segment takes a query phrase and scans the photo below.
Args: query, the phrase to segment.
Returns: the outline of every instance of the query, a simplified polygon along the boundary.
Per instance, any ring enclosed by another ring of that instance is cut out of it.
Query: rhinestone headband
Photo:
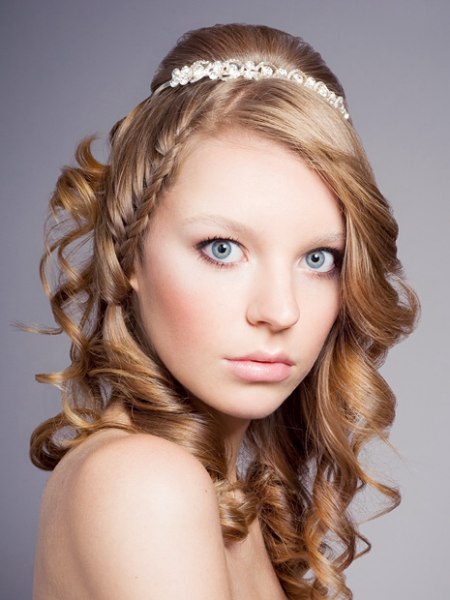
[[[327,87],[325,83],[307,75],[299,69],[289,71],[283,68],[279,68],[267,62],[255,63],[251,61],[242,62],[230,59],[230,60],[212,62],[204,60],[197,61],[192,64],[173,69],[171,80],[157,87],[155,94],[169,87],[183,86],[189,83],[194,83],[206,77],[212,80],[230,80],[242,78],[250,80],[277,79],[289,80],[312,90],[318,94],[342,115],[344,119],[350,119],[343,97],[336,94]]]

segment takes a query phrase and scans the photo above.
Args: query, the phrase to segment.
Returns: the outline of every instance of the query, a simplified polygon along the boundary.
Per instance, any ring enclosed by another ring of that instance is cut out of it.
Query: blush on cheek
[[[193,279],[185,277],[179,277],[179,272],[173,277],[168,277],[166,271],[157,268],[148,274],[147,281],[151,282],[147,290],[143,290],[141,308],[141,313],[146,325],[146,329],[152,340],[157,345],[171,339],[181,345],[193,330],[197,335],[202,332],[197,329],[204,329],[207,324],[207,318],[203,301],[205,297],[200,286],[194,285]]]
[[[304,340],[309,340],[308,345],[312,352],[313,363],[320,353],[337,318],[340,303],[336,302],[327,306],[322,306],[322,311],[320,305],[315,307],[318,309],[313,311],[308,314],[303,313],[303,324],[302,331]]]
[[[160,311],[163,323],[181,332],[193,327],[196,323],[201,322],[204,317],[204,310],[197,294],[193,293],[187,293],[182,290],[177,289],[173,290],[168,286],[162,291],[160,299]]]

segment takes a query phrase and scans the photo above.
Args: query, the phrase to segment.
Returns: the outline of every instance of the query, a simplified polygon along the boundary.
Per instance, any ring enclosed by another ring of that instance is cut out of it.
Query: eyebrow
[[[201,214],[196,216],[187,218],[183,220],[183,223],[188,224],[202,223],[208,225],[213,225],[218,226],[227,230],[231,233],[239,233],[242,235],[247,235],[252,233],[252,229],[241,223],[235,220],[217,215],[207,214]]]
[[[255,232],[253,229],[246,226],[238,221],[229,218],[211,214],[200,214],[193,217],[189,217],[183,220],[183,223],[190,224],[202,223],[204,224],[218,226],[230,232],[230,234],[250,235]],[[329,244],[346,242],[346,234],[342,231],[338,231],[315,238],[308,241],[308,245],[317,247]]]
[[[338,232],[340,233],[335,233],[319,237],[311,240],[310,243],[311,246],[323,246],[329,244],[345,242],[346,240],[346,236],[344,232]]]

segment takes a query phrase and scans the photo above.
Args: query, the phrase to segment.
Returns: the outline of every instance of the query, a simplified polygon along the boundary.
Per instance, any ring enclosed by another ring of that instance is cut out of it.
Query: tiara
[[[277,67],[267,62],[256,63],[252,61],[241,62],[237,60],[230,59],[223,61],[213,61],[199,60],[190,65],[186,65],[180,68],[173,69],[171,80],[164,83],[157,88],[154,93],[158,93],[169,87],[173,88],[196,82],[206,77],[212,80],[232,80],[242,78],[250,80],[275,79],[284,79],[313,90],[334,108],[340,112],[344,119],[349,119],[349,114],[345,105],[344,98],[331,91],[324,82],[307,75],[299,69],[288,70]]]

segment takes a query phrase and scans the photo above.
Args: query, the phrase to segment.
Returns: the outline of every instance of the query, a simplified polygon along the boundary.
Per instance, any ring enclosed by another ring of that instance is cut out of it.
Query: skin
[[[339,272],[333,268],[333,253],[343,252],[344,226],[337,200],[319,176],[296,157],[274,143],[249,134],[231,132],[213,139],[198,139],[182,165],[175,183],[162,199],[151,224],[141,260],[137,260],[131,280],[144,329],[164,363],[197,402],[219,418],[230,451],[229,478],[234,478],[236,453],[250,420],[271,414],[300,383],[315,362],[339,311]],[[130,434],[112,429],[96,433],[64,456],[49,480],[43,499],[35,572],[34,599],[151,600],[286,600],[268,556],[257,520],[251,524],[247,539],[224,547],[215,488],[205,468],[187,451],[170,442],[148,434]],[[116,417],[127,420],[120,410]],[[321,253],[323,245],[331,249]]]
[[[173,600],[181,598],[207,600],[231,600],[231,595],[215,490],[209,475],[199,462],[186,451],[171,442],[146,434],[128,434],[115,430],[96,433],[67,455],[59,464],[50,478],[43,497],[34,576],[34,600],[78,600],[82,598],[93,600]]]
[[[249,134],[230,133],[213,139],[199,140],[186,158],[176,182],[166,195],[156,213],[145,242],[143,258],[137,261],[131,283],[136,293],[140,315],[145,330],[165,365],[193,396],[219,417],[234,457],[250,420],[262,418],[275,411],[310,371],[336,318],[339,307],[339,273],[328,269],[334,262],[330,251],[321,253],[325,263],[321,270],[310,266],[312,252],[326,246],[341,253],[344,245],[344,225],[337,200],[319,176],[295,156],[274,143]],[[280,356],[292,363],[282,381],[249,381],[236,373],[236,359],[261,352],[267,358]],[[207,239],[218,238],[223,241],[204,245]],[[224,257],[215,256],[221,249]]]

